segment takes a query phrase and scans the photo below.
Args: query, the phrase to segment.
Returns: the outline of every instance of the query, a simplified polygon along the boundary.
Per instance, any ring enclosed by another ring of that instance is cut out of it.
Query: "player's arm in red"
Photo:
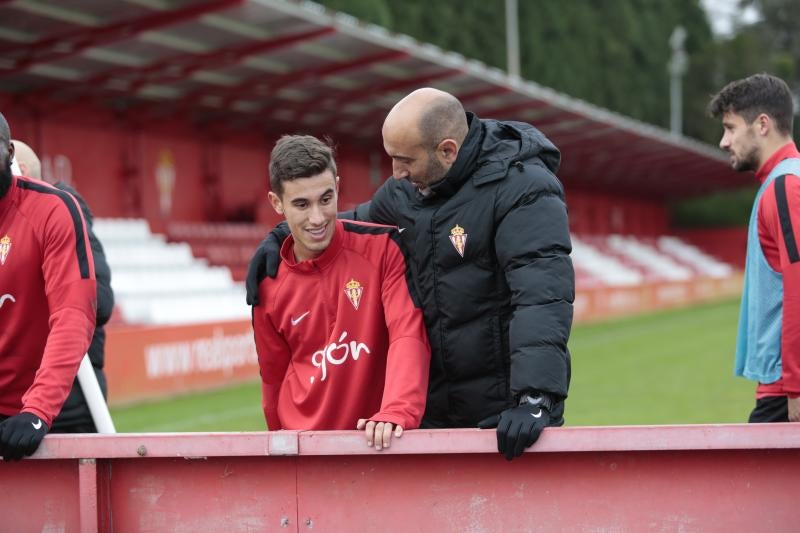
[[[784,290],[782,328],[781,336],[782,387],[789,397],[796,399],[800,396],[800,178],[791,175],[779,177],[774,181],[775,203],[778,217],[771,217],[772,223],[771,229],[778,246]],[[800,416],[800,400],[797,400],[796,412],[795,417]]]
[[[96,316],[96,286],[93,258],[84,220],[77,203],[71,195],[61,192],[56,195],[61,199],[47,216],[43,227],[39,228],[43,250],[43,261],[42,268],[49,311],[49,322],[50,330],[40,365],[33,383],[23,396],[22,412],[34,413],[49,426],[60,410],[71,388],[81,361],[89,346],[94,332]]]
[[[271,300],[264,293],[264,282],[262,282],[259,295],[261,304],[252,308],[253,314],[253,327],[262,383],[262,406],[268,430],[282,430],[282,425],[278,416],[278,397],[291,357],[291,352],[285,340],[277,331],[266,311],[266,307]]]
[[[398,243],[390,238],[388,243],[384,260],[382,299],[389,339],[385,383],[380,411],[369,419],[373,421],[389,422],[405,429],[413,429],[418,428],[424,413],[427,393],[430,359],[430,348],[421,309],[415,305],[406,276],[406,263]],[[399,238],[395,231],[394,236]]]

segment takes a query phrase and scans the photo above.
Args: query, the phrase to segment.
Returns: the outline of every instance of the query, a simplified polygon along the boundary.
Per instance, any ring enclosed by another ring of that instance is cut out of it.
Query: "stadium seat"
[[[671,281],[684,281],[692,278],[693,274],[691,270],[675,261],[655,248],[644,243],[631,236],[611,235],[607,238],[608,246],[615,251],[627,257],[632,261],[642,266],[658,278]]]
[[[682,241],[676,237],[667,236],[663,236],[657,239],[657,243],[660,249],[680,259],[694,268],[702,274],[716,278],[724,278],[731,275],[733,268],[729,265],[720,261],[705,253],[698,248]]]
[[[583,240],[573,235],[572,240],[573,249],[572,254],[573,262],[593,278],[610,286],[628,286],[640,284],[644,281],[643,274],[627,266],[612,255],[605,254]]]
[[[234,280],[228,267],[209,265],[207,260],[194,257],[188,243],[168,243],[164,236],[151,233],[148,223],[141,219],[95,219],[94,231],[103,244],[112,273],[112,284],[118,309],[123,319],[129,323],[156,325],[174,325],[250,318],[250,311],[245,302],[243,285]],[[190,223],[187,232],[198,232],[218,238],[222,235],[230,236],[230,231],[214,233],[209,225],[203,225],[197,230]],[[221,259],[229,250],[216,251]],[[239,249],[239,262],[244,254]]]
[[[675,237],[644,238],[627,235],[572,235],[573,250],[572,255],[576,273],[576,284],[579,289],[588,289],[600,286],[635,286],[643,283],[665,281],[684,281],[704,276],[722,279],[729,276],[735,271],[730,265],[717,260],[693,246]]]
[[[174,222],[167,226],[166,238],[170,242],[184,242],[189,245],[195,257],[206,258],[211,265],[224,266],[229,268],[234,280],[243,281],[246,274],[247,266],[257,246],[269,231],[267,227],[255,224],[239,223]]]

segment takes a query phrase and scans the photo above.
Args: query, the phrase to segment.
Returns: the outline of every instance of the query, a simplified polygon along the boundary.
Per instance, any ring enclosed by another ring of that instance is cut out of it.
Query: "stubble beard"
[[[426,183],[424,189],[429,190],[431,186],[441,181],[447,173],[447,170],[436,157],[434,152],[429,152],[429,159],[427,167],[425,171]]]
[[[741,172],[753,171],[754,172],[758,170],[759,160],[758,147],[753,146],[743,154],[733,165],[734,170]]]

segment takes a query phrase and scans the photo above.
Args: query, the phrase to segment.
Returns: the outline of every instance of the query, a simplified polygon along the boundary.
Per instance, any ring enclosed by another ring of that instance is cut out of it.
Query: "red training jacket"
[[[94,331],[96,311],[96,288],[93,260],[83,217],[76,201],[72,196],[47,184],[21,177],[14,177],[10,189],[0,201],[0,414],[11,416],[23,411],[35,414],[51,427],[53,418],[58,414],[72,386],[79,364],[89,345]]]
[[[265,278],[259,286],[261,304],[253,308],[253,324],[262,380],[263,407],[268,429],[303,429],[312,430],[355,429],[359,418],[390,422],[408,429],[418,428],[424,411],[430,362],[430,351],[421,310],[413,303],[407,282],[405,261],[398,244],[399,234],[397,228],[337,220],[331,244],[318,258],[297,263],[293,255],[293,237],[286,238],[281,251],[282,262],[275,279]]]
[[[756,398],[771,396],[785,396],[796,397],[800,396],[800,256],[798,252],[800,221],[800,181],[797,176],[787,175],[780,189],[780,193],[776,195],[776,179],[772,182],[764,192],[759,203],[758,216],[758,228],[759,240],[766,259],[772,269],[782,274],[784,291],[781,343],[782,377],[776,382],[769,384],[758,384]],[[762,184],[775,166],[784,159],[800,157],[800,153],[794,143],[790,141],[769,158],[755,174]]]

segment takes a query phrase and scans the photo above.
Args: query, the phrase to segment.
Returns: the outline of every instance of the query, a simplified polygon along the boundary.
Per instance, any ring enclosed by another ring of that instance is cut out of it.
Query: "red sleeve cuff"
[[[409,418],[394,414],[379,412],[369,418],[370,421],[379,422],[388,422],[403,427],[403,429],[414,429],[418,428],[419,424],[414,422]]]

